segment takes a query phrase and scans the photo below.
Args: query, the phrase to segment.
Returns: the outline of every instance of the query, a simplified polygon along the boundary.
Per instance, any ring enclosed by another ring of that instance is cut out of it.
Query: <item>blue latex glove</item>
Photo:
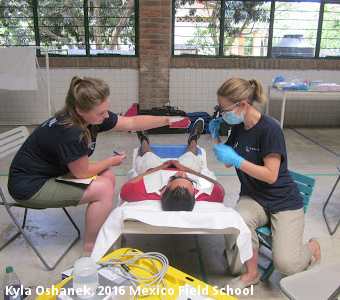
[[[232,147],[226,145],[222,143],[220,143],[217,147],[216,143],[213,147],[213,149],[218,160],[219,161],[224,163],[233,165],[237,168],[239,168],[244,159],[244,158],[237,154]]]
[[[223,121],[223,118],[221,117],[217,117],[219,118],[213,119],[209,122],[209,129],[211,134],[211,138],[213,139],[217,139],[219,136],[220,125]]]

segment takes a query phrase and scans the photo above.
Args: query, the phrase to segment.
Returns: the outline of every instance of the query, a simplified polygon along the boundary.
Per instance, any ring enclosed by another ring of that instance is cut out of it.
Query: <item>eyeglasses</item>
[[[176,176],[174,175],[169,178],[171,182],[172,181],[178,179],[183,179],[188,181],[192,183],[194,188],[196,188],[197,184],[197,182],[187,177]]]
[[[220,108],[220,115],[225,116],[226,112],[227,113],[231,111],[229,110],[235,106],[239,106],[240,102],[238,102],[229,107],[224,109]]]

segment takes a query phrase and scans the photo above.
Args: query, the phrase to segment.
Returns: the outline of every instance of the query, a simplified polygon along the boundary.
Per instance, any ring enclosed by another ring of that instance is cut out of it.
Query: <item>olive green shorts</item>
[[[77,206],[79,202],[83,196],[86,189],[89,185],[68,182],[64,182],[56,181],[54,178],[49,179],[37,193],[28,200],[19,200],[15,199],[15,201],[24,206],[36,208],[56,208],[73,206]]]

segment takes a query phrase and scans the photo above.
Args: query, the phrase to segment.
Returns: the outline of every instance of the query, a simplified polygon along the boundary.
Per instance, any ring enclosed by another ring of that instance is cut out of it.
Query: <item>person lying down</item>
[[[149,138],[146,131],[138,131],[137,135],[141,143],[140,154],[136,159],[135,168],[137,176],[131,179],[123,185],[120,194],[120,198],[125,201],[132,202],[147,200],[162,200],[162,209],[165,211],[192,211],[196,201],[223,202],[225,192],[223,188],[215,179],[214,174],[204,168],[203,160],[198,155],[197,142],[204,128],[204,121],[200,117],[195,123],[188,139],[188,146],[183,154],[176,160],[170,160],[163,162],[161,158],[155,154],[149,144]]]

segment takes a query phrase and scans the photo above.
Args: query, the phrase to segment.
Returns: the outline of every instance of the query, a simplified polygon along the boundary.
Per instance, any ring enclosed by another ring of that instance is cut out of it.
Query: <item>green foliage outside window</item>
[[[281,1],[249,1],[241,0],[235,1],[173,0],[175,9],[174,20],[174,55],[230,56],[259,56],[269,57],[277,55],[282,56],[317,57],[340,56],[340,4],[330,0]],[[277,50],[281,41],[288,36],[295,39],[290,41],[286,49]],[[323,14],[323,22],[319,22],[320,10]],[[289,47],[296,47],[295,51],[290,51]]]
[[[0,43],[4,46],[28,46],[32,45],[43,46],[52,53],[60,55],[119,54],[135,55],[136,31],[136,5],[135,0],[41,0],[0,0]]]

